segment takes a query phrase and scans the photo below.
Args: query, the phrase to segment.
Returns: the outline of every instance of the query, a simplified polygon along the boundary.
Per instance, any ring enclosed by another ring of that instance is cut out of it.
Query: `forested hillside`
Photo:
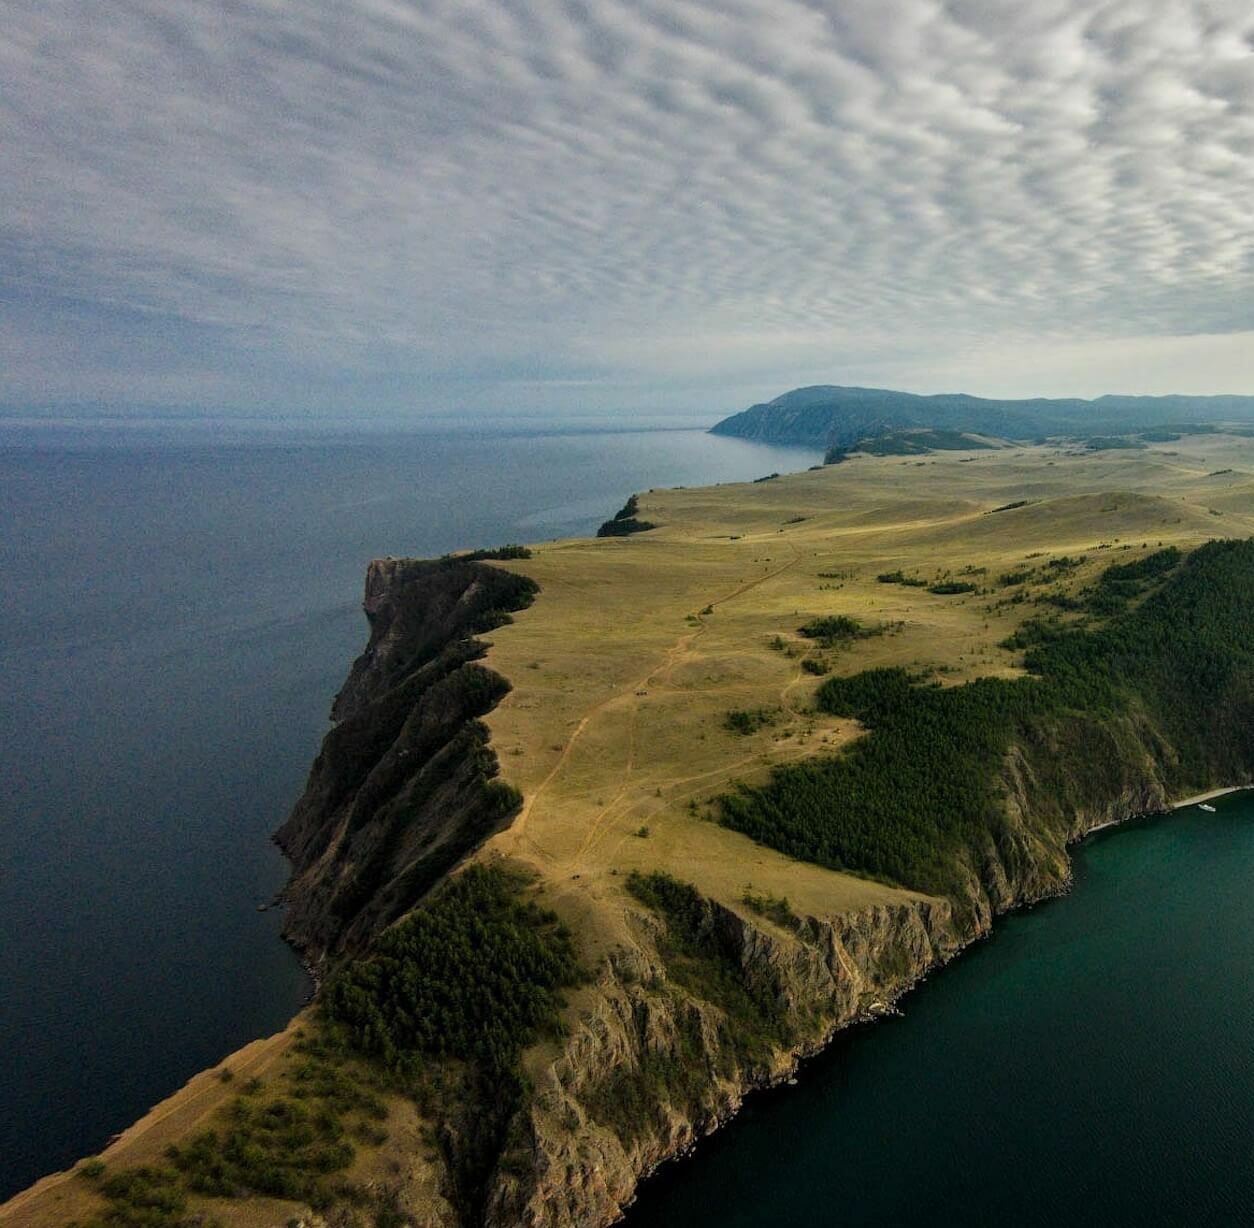
[[[1224,396],[1169,396],[1157,397],[1105,396],[1093,400],[1065,399],[995,400],[960,394],[921,395],[884,389],[831,386],[815,386],[796,389],[719,421],[711,432],[770,443],[815,447],[845,446],[892,431],[914,428],[967,431],[1015,439],[1077,433],[1085,435],[1167,429],[1173,426],[1217,422],[1254,422],[1254,397]]]
[[[1096,795],[1119,782],[1123,763],[1136,760],[1133,738],[1153,745],[1154,768],[1169,793],[1178,795],[1220,780],[1247,781],[1254,773],[1254,552],[1254,540],[1208,542],[1182,561],[1173,549],[1105,570],[1086,599],[1090,609],[1113,614],[1107,622],[1029,622],[1016,638],[1031,676],[1014,680],[990,677],[951,687],[918,683],[902,668],[871,670],[826,681],[816,695],[821,711],[858,719],[869,731],[844,754],[776,769],[766,785],[739,789],[721,799],[721,823],[796,857],[962,900],[990,845],[1004,857],[1016,854],[1003,794],[1006,757],[1016,746],[1040,781],[1086,781]]]

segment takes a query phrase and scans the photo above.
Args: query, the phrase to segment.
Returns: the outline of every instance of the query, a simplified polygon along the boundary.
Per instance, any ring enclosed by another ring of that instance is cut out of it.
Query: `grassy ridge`
[[[1014,845],[998,787],[1006,757],[1013,744],[1039,759],[1050,775],[1071,768],[1084,775],[1086,747],[1122,718],[1147,717],[1168,743],[1159,749],[1159,767],[1170,790],[1182,790],[1249,776],[1254,763],[1254,541],[1213,541],[1184,560],[1166,553],[1132,575],[1116,567],[1098,585],[1158,584],[1138,605],[1120,610],[1103,626],[1038,626],[1025,657],[1033,677],[1015,680],[988,678],[949,688],[917,685],[903,669],[874,670],[826,682],[818,692],[818,705],[828,713],[856,718],[870,731],[842,756],[778,769],[762,787],[745,787],[721,799],[721,823],[795,857],[941,894],[962,895],[964,859],[975,865],[990,844],[1001,851]],[[1060,753],[1058,732],[1067,731]]]

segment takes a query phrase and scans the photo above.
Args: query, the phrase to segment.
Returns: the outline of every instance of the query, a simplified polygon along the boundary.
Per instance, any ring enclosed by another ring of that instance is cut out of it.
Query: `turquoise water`
[[[330,700],[366,637],[359,599],[367,561],[381,553],[432,555],[457,548],[589,532],[640,487],[747,479],[814,463],[816,455],[683,431],[554,432],[504,425],[479,433],[266,422],[30,423],[0,422],[0,1198],[92,1151],[194,1073],[249,1040],[282,1027],[308,991],[300,966],[278,938],[279,915],[256,911],[283,884],[286,866],[268,839],[296,797],[325,728]]]
[[[721,1228],[831,1228],[848,1225],[1126,1226],[1254,1223],[1254,796],[1245,793],[1218,801],[1213,816],[1195,808],[1101,832],[1076,850],[1076,884],[1071,895],[1003,919],[990,939],[972,948],[902,1001],[904,1016],[849,1030],[800,1072],[799,1085],[752,1097],[740,1118],[646,1184],[626,1228],[716,1224]]]

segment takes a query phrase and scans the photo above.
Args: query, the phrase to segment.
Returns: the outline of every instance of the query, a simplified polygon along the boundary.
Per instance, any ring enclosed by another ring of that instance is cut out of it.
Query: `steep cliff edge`
[[[599,1226],[620,1216],[641,1176],[729,1118],[748,1091],[777,1081],[840,1027],[886,1006],[967,943],[987,934],[997,914],[1064,891],[1071,878],[1067,846],[1097,827],[1163,808],[1182,782],[1202,786],[1249,778],[1254,740],[1228,733],[1249,729],[1252,711],[1244,666],[1249,639],[1238,612],[1254,574],[1254,550],[1233,542],[1208,546],[1182,565],[1177,555],[1148,555],[1133,567],[1141,578],[1110,623],[1035,629],[1039,675],[926,689],[901,671],[870,671],[821,684],[818,708],[860,720],[864,731],[843,755],[779,767],[766,785],[746,787],[724,821],[761,842],[837,869],[860,846],[832,842],[842,822],[873,851],[886,842],[931,839],[911,863],[935,893],[868,907],[793,912],[786,904],[757,917],[751,898],[731,895],[694,860],[659,859],[655,871],[632,870],[598,890],[566,886],[595,863],[538,858],[543,884],[581,909],[580,936],[612,930],[621,938],[594,959],[592,978],[566,1016],[568,1037],[527,1052],[525,1088],[493,1128],[489,1147],[468,1143],[467,1121],[489,1114],[491,1099],[470,1100],[464,1083],[453,1108],[431,1102],[458,1225]],[[444,640],[399,628],[385,582],[372,613],[372,644],[347,689],[368,714],[412,672],[399,640],[421,639],[430,652],[448,653]],[[1129,564],[1097,573],[1095,593],[1129,582]],[[1197,662],[1208,665],[1205,694],[1187,689]],[[927,808],[906,826],[893,827],[892,812]],[[685,852],[694,852],[699,831],[688,826]]]
[[[373,936],[409,909],[455,864],[493,832],[521,803],[517,792],[497,780],[498,766],[481,719],[510,688],[505,678],[478,663],[488,646],[476,637],[497,628],[532,601],[537,586],[528,579],[483,562],[452,559],[429,561],[382,559],[369,564],[363,605],[370,625],[370,639],[335,700],[331,715],[336,722],[312,767],[304,793],[275,837],[294,868],[284,896],[287,912],[283,931],[319,975],[340,956],[363,951]]]
[[[633,916],[638,943],[616,953],[600,971],[593,1003],[584,1009],[556,1060],[531,1071],[537,1093],[522,1115],[508,1169],[496,1172],[483,1221],[490,1226],[568,1227],[609,1224],[620,1217],[644,1174],[686,1150],[735,1114],[747,1093],[786,1079],[800,1057],[818,1051],[839,1027],[885,1012],[894,1000],[958,949],[947,904],[941,901],[877,907],[834,918],[800,920],[792,931],[752,921],[716,901],[701,900],[701,924],[710,936],[709,951],[697,958],[677,954],[667,920],[643,910]]]
[[[733,1117],[747,1094],[788,1078],[800,1059],[821,1050],[839,1028],[880,1015],[928,974],[989,932],[997,915],[1066,891],[1072,874],[1066,847],[1098,828],[1169,808],[1152,752],[1153,737],[1141,744],[1126,730],[1118,745],[1128,756],[1115,770],[1068,784],[1038,770],[1039,756],[1016,746],[1007,761],[1003,781],[1014,840],[1000,849],[991,844],[971,862],[968,898],[959,910],[943,899],[877,906],[830,917],[801,917],[775,924],[706,897],[697,897],[706,941],[696,953],[673,938],[674,919],[633,904],[634,943],[612,954],[599,970],[591,1004],[584,1007],[559,1053],[528,1068],[537,1091],[514,1127],[515,1147],[493,1176],[484,1223],[497,1228],[571,1228],[612,1223],[624,1213],[640,1180]]]

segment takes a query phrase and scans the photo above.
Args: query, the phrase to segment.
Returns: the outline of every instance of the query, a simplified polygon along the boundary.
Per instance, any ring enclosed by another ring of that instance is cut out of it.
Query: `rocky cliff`
[[[599,973],[594,1004],[584,1010],[557,1059],[535,1073],[537,1093],[520,1124],[521,1145],[511,1156],[509,1171],[497,1171],[484,1218],[489,1225],[567,1226],[608,1224],[620,1217],[641,1178],[663,1162],[681,1154],[736,1113],[746,1093],[786,1079],[802,1056],[818,1051],[838,1027],[885,1012],[896,998],[959,948],[948,905],[941,901],[879,907],[835,918],[802,920],[793,932],[750,920],[710,900],[707,909],[734,980],[773,997],[787,1043],[754,1046],[727,1005],[704,996],[659,956],[662,923],[644,911],[635,917],[639,944],[616,954]]]
[[[531,602],[537,587],[528,579],[483,562],[454,559],[430,561],[383,559],[369,564],[363,605],[370,625],[370,640],[335,700],[331,716],[336,722],[312,767],[304,793],[275,838],[294,866],[286,892],[285,936],[302,951],[317,976],[341,955],[360,952],[381,929],[410,908],[454,865],[508,818],[521,799],[497,778],[498,766],[481,719],[510,688],[506,680],[477,662],[488,647],[479,637]]]
[[[948,900],[922,900],[780,926],[709,899],[703,902],[726,978],[769,1007],[776,1026],[766,1045],[752,1043],[763,1017],[738,1014],[725,989],[703,994],[716,978],[693,978],[667,956],[666,922],[642,907],[633,916],[637,943],[614,954],[599,971],[593,1004],[583,1009],[559,1055],[531,1072],[538,1092],[513,1132],[521,1141],[494,1175],[484,1222],[497,1228],[584,1228],[611,1223],[622,1215],[639,1181],[665,1160],[677,1157],[733,1116],[748,1093],[788,1078],[800,1059],[821,1049],[839,1028],[880,1015],[929,973],[989,931],[997,914],[1061,893],[1071,882],[1066,846],[1097,828],[1167,807],[1151,730],[1089,726],[1052,734],[1090,738],[1099,765],[1090,778],[1060,780],[1045,767],[1060,751],[1058,744],[1015,748],[1007,762],[1003,781],[1015,839],[971,862],[968,906],[954,909]]]

